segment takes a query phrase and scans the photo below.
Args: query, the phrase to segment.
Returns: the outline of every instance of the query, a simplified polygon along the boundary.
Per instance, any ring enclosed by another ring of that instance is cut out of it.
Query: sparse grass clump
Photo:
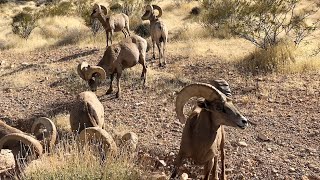
[[[239,61],[237,65],[240,70],[244,72],[254,74],[254,75],[264,73],[280,72],[284,72],[288,70],[289,69],[291,64],[295,62],[295,59],[293,53],[294,49],[293,45],[286,42],[282,42],[276,46],[270,46],[269,48],[265,49],[257,49],[252,53],[243,59]]]
[[[117,157],[109,155],[101,150],[99,144],[85,144],[84,147],[80,147],[77,142],[77,137],[70,135],[61,138],[59,142],[50,154],[46,154],[38,160],[33,162],[27,167],[23,175],[23,179],[29,180],[62,179],[101,179],[105,180],[122,179],[133,180],[140,179],[138,171],[135,168],[131,158],[126,155],[119,154]]]
[[[14,16],[13,18],[12,25],[11,23],[13,33],[14,33],[25,39],[27,39],[30,35],[33,30],[36,26],[36,20],[35,16],[31,13],[27,12],[21,12]]]

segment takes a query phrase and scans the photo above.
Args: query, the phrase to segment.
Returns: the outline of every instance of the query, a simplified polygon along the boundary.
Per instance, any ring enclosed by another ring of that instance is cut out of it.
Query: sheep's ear
[[[102,5],[100,5],[101,8],[103,13],[106,15],[107,15],[108,11],[106,7]]]
[[[224,94],[228,97],[231,97],[232,96],[230,87],[226,80],[222,79],[217,79],[219,80],[214,80],[212,84],[215,87]]]

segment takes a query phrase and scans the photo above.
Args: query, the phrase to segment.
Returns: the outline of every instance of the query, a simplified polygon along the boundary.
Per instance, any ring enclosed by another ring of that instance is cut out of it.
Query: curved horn
[[[40,132],[39,131],[41,127],[41,125],[45,127],[46,131],[45,136],[40,138],[41,139],[36,138],[41,141],[42,141],[44,147],[46,144],[49,149],[53,148],[54,145],[56,141],[57,134],[57,130],[55,125],[50,119],[45,117],[42,117],[38,119],[33,123],[31,130],[31,133],[35,135],[39,135]],[[41,134],[42,136],[42,133]]]
[[[106,7],[102,5],[100,5],[100,7],[102,11],[106,16],[108,12],[108,11]]]
[[[157,17],[158,18],[162,16],[162,10],[160,6],[156,5],[152,5],[153,9],[159,10],[158,11],[159,13]]]
[[[153,7],[150,5],[146,5],[145,9],[145,13],[144,14],[141,18],[142,20],[146,20],[149,19],[149,18],[153,12]]]
[[[87,70],[85,71],[84,72],[84,76],[86,80],[92,79],[91,78],[94,73],[98,73],[101,79],[101,80],[105,80],[106,78],[106,73],[104,69],[102,67],[98,66],[89,66]]]
[[[117,147],[115,142],[110,134],[104,130],[99,127],[88,127],[90,128],[86,128],[80,132],[80,141],[82,144],[83,146],[83,143],[87,142],[87,140],[96,140],[97,142],[101,142],[104,147],[105,152],[117,153]]]
[[[124,134],[121,139],[123,142],[127,144],[128,148],[130,148],[131,151],[135,151],[136,149],[136,148],[138,141],[138,137],[136,133],[132,132],[127,132],[129,133]]]
[[[12,143],[14,141],[20,141],[24,144],[31,147],[32,155],[34,155],[41,156],[43,152],[43,148],[40,142],[34,138],[28,135],[20,133],[12,133],[10,134],[9,134],[0,139],[0,151],[3,147],[11,145],[8,143]]]
[[[224,94],[228,97],[231,97],[232,96],[231,92],[230,87],[227,81],[223,79],[218,79],[213,81],[213,86],[215,87]]]
[[[176,113],[178,118],[181,123],[185,123],[186,122],[186,118],[183,113],[183,110],[184,106],[189,99],[193,97],[202,97],[209,101],[214,101],[212,100],[220,99],[225,100],[225,95],[223,94],[213,86],[208,84],[202,83],[194,83],[196,84],[192,84],[185,87],[179,92],[177,97],[176,100]]]
[[[80,77],[85,80],[88,80],[86,79],[85,78],[85,73],[84,72],[85,68],[89,67],[88,63],[87,62],[83,62],[79,64],[77,68],[77,71]]]

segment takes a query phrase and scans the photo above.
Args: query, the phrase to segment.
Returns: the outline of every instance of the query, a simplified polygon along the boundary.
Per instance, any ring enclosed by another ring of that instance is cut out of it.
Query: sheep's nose
[[[247,125],[248,123],[247,119],[243,119],[242,122],[244,125]]]

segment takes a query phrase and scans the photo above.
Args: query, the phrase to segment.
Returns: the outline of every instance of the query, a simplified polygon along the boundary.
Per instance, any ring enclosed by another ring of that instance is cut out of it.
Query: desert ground
[[[105,121],[107,125],[107,131],[114,134],[130,131],[136,132],[139,137],[138,149],[139,155],[134,163],[137,168],[148,174],[165,174],[169,176],[173,166],[173,161],[178,152],[183,128],[176,116],[174,104],[177,92],[190,83],[197,82],[211,83],[215,79],[224,78],[230,85],[234,102],[243,115],[249,119],[251,123],[245,130],[229,127],[225,127],[226,133],[226,171],[228,179],[309,179],[320,179],[320,65],[320,54],[311,55],[320,43],[320,38],[312,38],[303,43],[296,53],[297,59],[291,71],[270,73],[254,74],[245,71],[237,65],[238,60],[253,52],[255,48],[251,43],[242,39],[234,38],[223,39],[211,37],[202,37],[205,30],[199,27],[197,23],[188,21],[187,17],[189,12],[195,3],[181,5],[175,10],[169,7],[176,3],[169,1],[162,1],[158,3],[164,7],[163,19],[168,25],[171,38],[168,43],[166,54],[167,64],[166,68],[158,68],[158,60],[151,60],[152,54],[148,51],[148,61],[147,84],[144,88],[140,79],[141,64],[125,71],[122,78],[122,96],[119,100],[114,94],[104,95],[109,85],[109,79],[101,85],[96,93],[105,108]],[[57,126],[61,136],[65,133],[70,132],[69,121],[69,111],[77,94],[83,91],[89,90],[88,85],[78,76],[76,68],[79,63],[86,61],[90,64],[97,64],[104,53],[105,47],[105,36],[103,32],[99,35],[100,41],[86,40],[64,46],[52,46],[38,47],[37,40],[43,45],[42,40],[31,35],[30,40],[19,42],[16,47],[0,51],[0,119],[13,126],[26,132],[30,131],[31,124],[38,117],[44,116],[53,119]],[[181,171],[187,173],[191,179],[200,179],[202,166],[196,166],[190,161],[186,161]],[[142,162],[146,155],[155,161],[163,160],[165,165]],[[115,42],[124,37],[118,33]],[[185,32],[178,38],[175,32]],[[9,26],[1,30],[8,31]],[[54,24],[56,19],[51,20]]]

